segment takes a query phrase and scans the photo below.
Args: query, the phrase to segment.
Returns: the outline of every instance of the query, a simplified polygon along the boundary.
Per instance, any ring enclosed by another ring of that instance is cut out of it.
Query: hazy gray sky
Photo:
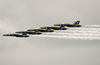
[[[86,25],[100,25],[99,19],[100,15],[100,0],[0,0],[0,41],[0,65],[100,65],[100,41],[98,40],[86,40],[62,39],[52,38],[36,37],[32,36],[28,38],[24,38],[6,37],[1,36],[6,33],[13,33],[13,32],[27,29],[39,27],[41,26],[52,25],[55,23],[61,23],[66,22],[73,23],[75,19],[76,20],[80,19],[81,21],[81,23],[79,24]]]

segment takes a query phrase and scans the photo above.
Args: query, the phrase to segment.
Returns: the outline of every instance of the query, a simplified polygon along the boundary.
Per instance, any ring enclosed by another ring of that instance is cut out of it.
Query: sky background
[[[0,65],[68,65],[100,65],[100,40],[89,40],[71,39],[66,39],[52,38],[35,36],[31,36],[28,38],[6,37],[1,36],[6,33],[12,33],[16,31],[24,30],[28,29],[35,28],[48,25],[52,25],[56,23],[61,23],[65,22],[72,23],[75,21],[73,20],[81,20],[81,25],[100,25],[99,19],[100,15],[100,0],[59,0],[0,0],[0,41]]]

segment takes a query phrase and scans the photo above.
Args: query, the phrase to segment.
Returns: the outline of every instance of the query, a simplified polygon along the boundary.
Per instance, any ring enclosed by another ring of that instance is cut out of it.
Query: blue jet
[[[48,32],[54,32],[54,29],[53,29],[49,27],[39,27],[42,29],[47,29]]]
[[[60,30],[66,30],[67,28],[66,27],[56,26],[47,26],[45,27],[41,27],[41,29],[49,29]]]
[[[44,29],[40,27],[40,28],[28,29],[28,31],[36,31],[40,32],[38,31],[43,32],[49,32],[49,31],[53,32],[53,30],[51,29],[47,30],[49,29],[44,28]]]
[[[25,35],[20,33],[13,33],[11,34],[5,34],[2,36],[12,36],[15,37],[13,36],[18,37],[29,37],[29,35]]]
[[[64,27],[62,26],[73,27],[81,27],[81,25],[79,25],[80,21],[81,20],[77,20],[77,22],[75,19],[75,22],[73,24],[67,23],[55,24],[53,25],[56,26],[61,26]]]
[[[39,31],[31,31],[25,30],[23,31],[18,31],[15,33],[27,34],[43,34]]]

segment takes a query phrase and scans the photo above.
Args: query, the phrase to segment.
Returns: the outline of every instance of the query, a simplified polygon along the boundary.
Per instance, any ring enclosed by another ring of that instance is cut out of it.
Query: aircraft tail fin
[[[78,25],[80,22],[80,20],[75,20],[74,25]]]

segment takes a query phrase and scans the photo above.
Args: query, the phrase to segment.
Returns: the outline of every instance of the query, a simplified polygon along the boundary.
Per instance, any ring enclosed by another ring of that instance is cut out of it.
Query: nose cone
[[[15,32],[17,33],[21,33],[21,31],[17,31],[19,32]]]
[[[8,34],[3,34],[3,36],[8,36]]]

